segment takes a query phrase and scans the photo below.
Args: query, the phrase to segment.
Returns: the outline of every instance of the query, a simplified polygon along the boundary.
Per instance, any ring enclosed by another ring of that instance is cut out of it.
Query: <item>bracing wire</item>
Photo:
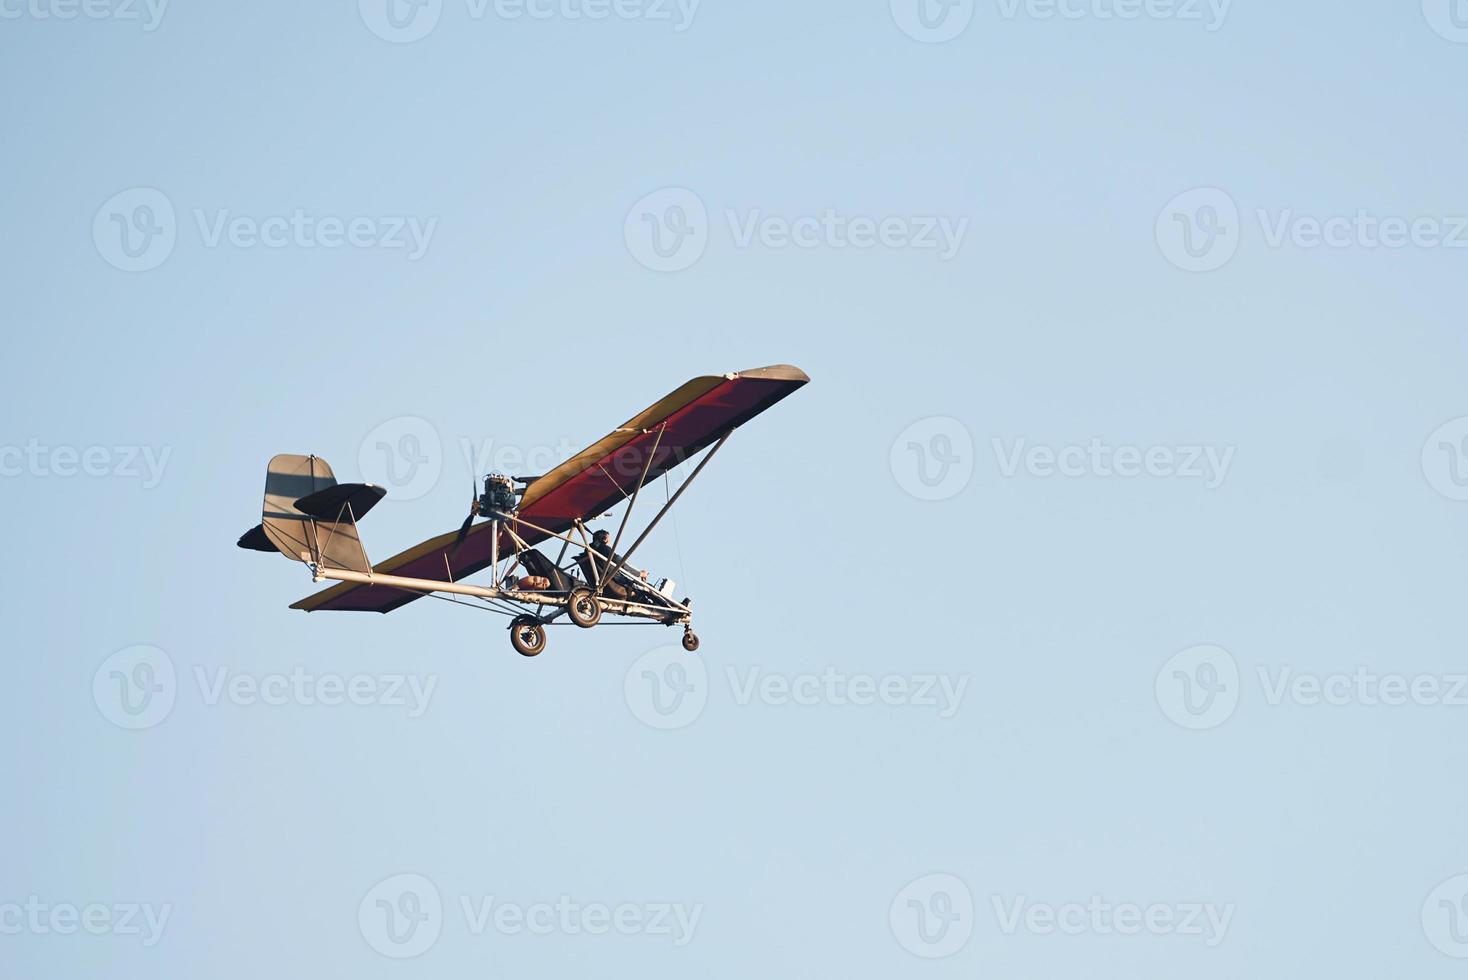
[[[680,581],[684,590],[689,589],[681,546],[677,515],[671,509],[668,514],[672,520],[676,552],[678,557]],[[671,498],[670,492],[669,473],[666,469],[663,474],[665,489],[665,501]]]

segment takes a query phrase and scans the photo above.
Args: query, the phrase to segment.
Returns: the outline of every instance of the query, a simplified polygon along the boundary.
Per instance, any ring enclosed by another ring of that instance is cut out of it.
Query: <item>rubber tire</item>
[[[529,615],[516,617],[511,623],[510,636],[512,645],[519,654],[525,657],[534,657],[543,652],[546,646],[545,626]],[[530,627],[531,638],[528,643],[522,635],[522,631]]]
[[[682,639],[682,645],[685,650],[690,653],[696,652],[699,649],[700,641],[696,633],[691,630],[686,630]]]
[[[600,602],[591,591],[583,586],[573,589],[568,596],[567,607],[567,614],[573,623],[582,628],[588,629],[597,625],[601,618],[603,610]],[[589,601],[591,613],[587,615],[578,613],[578,604]]]

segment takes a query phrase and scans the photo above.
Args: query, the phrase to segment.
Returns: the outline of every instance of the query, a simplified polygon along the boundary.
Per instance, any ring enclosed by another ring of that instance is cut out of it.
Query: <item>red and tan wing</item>
[[[646,469],[649,481],[683,462],[810,381],[806,373],[786,364],[725,375],[700,377],[687,382],[586,449],[531,483],[520,500],[518,534],[532,545],[548,536],[523,522],[560,534],[579,521],[599,516],[633,492]],[[458,581],[489,566],[492,554],[491,523],[475,525],[456,549],[457,531],[448,532],[375,565],[374,572],[437,581]],[[294,603],[291,608],[310,610],[347,610],[389,612],[420,597],[421,593],[380,586],[343,583]],[[508,534],[501,531],[501,555],[512,550]]]

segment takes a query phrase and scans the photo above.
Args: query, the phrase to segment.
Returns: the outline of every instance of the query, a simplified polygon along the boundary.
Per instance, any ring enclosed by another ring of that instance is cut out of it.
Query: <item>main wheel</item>
[[[527,615],[515,617],[511,624],[510,635],[512,644],[517,652],[526,657],[538,656],[546,647],[546,635],[544,626],[534,617]]]
[[[583,628],[591,628],[599,623],[602,613],[602,607],[600,602],[590,589],[579,586],[571,591],[568,598],[567,613],[572,622]]]
[[[690,629],[685,631],[682,640],[682,645],[685,650],[691,653],[697,651],[700,645],[700,641],[696,633]]]

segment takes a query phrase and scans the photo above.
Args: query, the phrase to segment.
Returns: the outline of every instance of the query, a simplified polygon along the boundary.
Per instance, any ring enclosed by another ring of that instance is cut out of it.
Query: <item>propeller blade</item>
[[[471,513],[466,518],[460,528],[454,543],[455,548],[462,544],[468,534],[474,520],[475,515]]]
[[[475,518],[480,513],[479,503],[476,498],[471,505],[470,512],[461,526],[451,548],[450,555],[455,554],[466,538],[470,530]]]

